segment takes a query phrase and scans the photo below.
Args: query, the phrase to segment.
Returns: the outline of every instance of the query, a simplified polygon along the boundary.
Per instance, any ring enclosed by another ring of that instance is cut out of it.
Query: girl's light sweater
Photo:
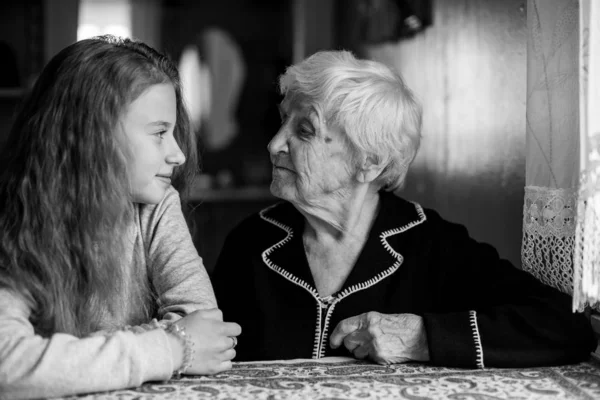
[[[46,338],[36,335],[29,319],[32,310],[20,294],[0,288],[0,399],[51,397],[140,386],[144,381],[169,379],[173,370],[171,351],[164,329],[136,329],[129,331],[114,329],[141,319],[134,311],[127,312],[125,321],[106,320],[106,330],[81,339],[61,332]],[[216,301],[208,275],[194,246],[180,206],[179,194],[171,187],[159,205],[136,205],[135,221],[130,232],[131,242],[121,260],[129,265],[130,283],[148,281],[155,293],[159,319],[172,321],[197,309],[216,308]],[[124,297],[122,304],[134,310],[133,302]]]

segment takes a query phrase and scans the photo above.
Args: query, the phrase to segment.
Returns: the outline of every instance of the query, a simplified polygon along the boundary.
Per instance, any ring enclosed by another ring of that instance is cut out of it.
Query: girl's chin
[[[148,187],[146,190],[137,192],[132,195],[133,202],[142,204],[146,204],[151,205],[160,203],[164,197],[166,193],[166,188],[161,188],[158,187],[150,189]]]

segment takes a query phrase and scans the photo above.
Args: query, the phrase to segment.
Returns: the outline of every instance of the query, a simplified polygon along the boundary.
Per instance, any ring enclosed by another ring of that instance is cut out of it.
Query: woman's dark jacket
[[[305,218],[289,203],[281,202],[246,219],[229,234],[216,266],[213,281],[218,303],[226,321],[238,322],[242,328],[235,361],[353,356],[343,346],[333,351],[327,338],[339,322],[347,318],[372,311],[388,314],[409,313],[420,315],[424,319],[432,365],[475,368],[492,367],[520,367],[572,363],[587,359],[596,344],[589,322],[584,315],[571,313],[571,297],[541,283],[531,275],[516,268],[508,261],[500,259],[495,249],[470,238],[465,227],[443,220],[437,213],[388,193],[381,193],[380,210],[357,262],[340,291],[326,299],[318,295],[301,242]]]

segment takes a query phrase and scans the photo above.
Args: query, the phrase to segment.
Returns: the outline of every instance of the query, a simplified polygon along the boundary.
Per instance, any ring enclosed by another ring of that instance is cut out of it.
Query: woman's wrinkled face
[[[129,179],[131,186],[131,197],[134,202],[149,204],[158,204],[162,199],[171,183],[171,177],[175,167],[181,165],[185,162],[185,157],[173,136],[176,120],[176,96],[172,84],[157,84],[149,88],[130,104],[126,113],[121,120],[121,125],[124,132],[124,145],[127,146]]]
[[[318,202],[332,196],[338,195],[351,188],[355,183],[352,153],[349,143],[341,129],[327,126],[323,117],[316,108],[302,103],[291,103],[287,96],[279,106],[282,124],[280,129],[268,145],[271,161],[273,165],[271,189],[272,194],[280,198],[296,203],[308,204]]]

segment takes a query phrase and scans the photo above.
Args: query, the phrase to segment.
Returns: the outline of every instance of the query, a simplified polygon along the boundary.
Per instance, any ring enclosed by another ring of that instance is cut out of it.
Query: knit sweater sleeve
[[[99,335],[80,339],[70,335],[58,333],[46,338],[35,334],[32,326],[29,321],[30,309],[22,297],[11,291],[0,289],[0,398],[18,399],[62,396],[81,393],[119,389],[138,386],[148,380],[164,380],[169,378],[173,369],[170,346],[165,332],[161,328],[139,334],[119,331],[109,335]]]
[[[196,310],[214,308],[218,307],[209,277],[201,259],[193,243],[190,232],[182,212],[179,194],[175,189],[170,188],[161,202],[155,206],[145,206],[140,213],[142,234],[147,254],[148,269],[151,282],[157,294],[158,312],[159,318],[166,320],[175,320]]]
[[[430,264],[432,290],[442,305],[437,311],[425,313],[424,317],[432,364],[473,368],[496,367],[525,367],[579,362],[588,358],[595,345],[590,325],[584,315],[571,312],[571,297],[541,283],[530,274],[514,267],[511,263],[501,258],[492,246],[472,240],[463,226],[444,221],[434,213],[428,213],[428,220],[433,226],[429,233],[432,246],[427,253],[433,254]]]

